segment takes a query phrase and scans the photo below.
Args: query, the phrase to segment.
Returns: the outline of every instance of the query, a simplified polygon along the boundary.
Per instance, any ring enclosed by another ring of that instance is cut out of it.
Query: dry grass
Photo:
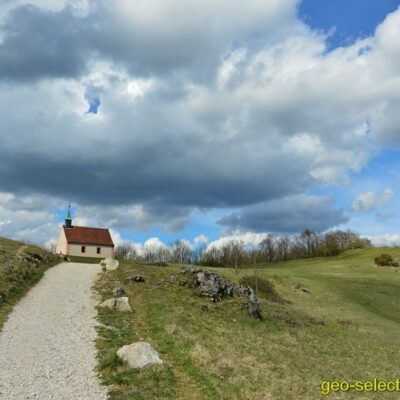
[[[60,262],[60,258],[51,254],[39,247],[30,245],[0,237],[0,296],[4,299],[4,303],[0,305],[0,331],[2,327],[13,307],[27,292],[33,285],[39,281],[46,269]]]
[[[258,276],[274,280],[277,293],[291,302],[282,304],[262,301],[264,321],[254,321],[242,310],[238,301],[230,299],[214,304],[194,295],[190,289],[182,287],[170,280],[170,275],[177,275],[179,268],[174,266],[160,268],[123,262],[120,270],[105,273],[99,283],[103,296],[109,296],[113,287],[122,283],[131,300],[135,313],[127,315],[100,314],[101,322],[119,329],[107,331],[107,335],[99,341],[100,371],[105,381],[116,389],[111,399],[260,399],[289,400],[321,398],[320,381],[336,379],[396,379],[400,365],[399,357],[400,339],[400,275],[392,269],[378,269],[373,267],[374,254],[383,250],[354,251],[335,258],[294,261],[283,264],[260,266]],[[113,358],[118,346],[141,338],[152,343],[165,361],[164,371],[149,368],[146,372],[130,371]],[[133,267],[139,273],[147,276],[144,284],[123,284],[125,277]],[[331,394],[328,398],[378,398],[372,393],[364,393],[361,397],[348,394]],[[233,280],[237,279],[233,270],[223,269],[217,271]],[[398,399],[398,393],[382,393],[378,399]],[[292,288],[297,283],[309,289],[309,294]],[[246,269],[246,274],[253,275],[254,271]]]

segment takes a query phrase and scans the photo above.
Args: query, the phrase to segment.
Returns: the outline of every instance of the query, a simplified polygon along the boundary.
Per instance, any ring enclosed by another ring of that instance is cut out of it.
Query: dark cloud
[[[323,36],[312,32],[295,19],[296,0],[247,1],[229,0],[199,2],[195,0],[171,0],[166,8],[164,0],[140,2],[97,0],[87,12],[78,13],[70,6],[55,12],[31,6],[13,8],[1,29],[0,56],[0,191],[29,195],[39,194],[72,201],[97,213],[98,219],[113,227],[137,226],[145,228],[159,223],[168,230],[182,229],[192,211],[231,207],[243,209],[219,221],[226,228],[292,232],[306,228],[322,230],[347,220],[342,211],[335,209],[328,199],[302,195],[322,183],[335,184],[346,182],[348,171],[359,171],[368,159],[377,125],[382,136],[395,136],[398,70],[385,64],[385,55],[395,53],[398,45],[390,34],[400,14],[390,22],[388,34],[380,34],[371,51],[364,53],[358,51],[367,43],[359,43],[327,53]],[[112,213],[97,211],[103,205]]]
[[[310,229],[316,231],[324,231],[330,228],[347,222],[349,218],[345,216],[343,210],[334,208],[332,199],[321,197],[301,195],[260,203],[246,207],[240,211],[232,214],[219,220],[218,223],[231,230],[262,232],[287,233],[296,233],[306,229]]]
[[[88,49],[83,32],[85,21],[74,16],[70,8],[66,8],[58,12],[46,11],[31,5],[25,5],[10,11],[1,30],[4,36],[3,40],[0,46],[0,76],[2,80],[10,80],[27,81],[45,77],[57,78],[62,77],[68,78],[80,76],[86,69],[88,58]]]
[[[10,79],[24,81],[52,77],[78,77],[89,68],[91,60],[98,59],[108,60],[118,64],[135,75],[149,76],[157,74],[180,72],[189,68],[191,79],[209,80],[214,73],[222,55],[228,53],[234,45],[237,35],[241,35],[243,40],[254,34],[269,34],[282,27],[278,22],[294,20],[296,0],[273,1],[269,4],[254,3],[247,6],[244,13],[242,3],[237,0],[204,5],[196,1],[174,2],[168,8],[161,2],[136,4],[118,0],[111,2],[103,0],[94,0],[89,10],[81,15],[75,11],[73,5],[66,5],[62,10],[52,11],[32,5],[17,6],[10,10],[1,30],[4,38],[0,46],[0,77],[4,80]]]
[[[107,152],[103,151],[104,158],[99,157],[93,160],[83,159],[66,146],[64,154],[60,154],[56,157],[44,156],[22,150],[17,154],[9,155],[5,154],[0,161],[0,170],[2,174],[1,190],[16,192],[21,190],[44,193],[88,204],[117,204],[142,203],[151,205],[164,203],[168,207],[175,206],[207,208],[211,207],[237,207],[267,198],[277,198],[294,192],[298,193],[314,182],[301,160],[292,159],[290,163],[280,166],[279,171],[274,168],[274,160],[267,159],[255,171],[251,161],[252,154],[243,154],[239,161],[236,154],[230,154],[233,149],[225,148],[223,157],[218,149],[210,149],[207,155],[209,162],[196,156],[189,145],[178,157],[174,140],[167,140],[148,147],[119,149],[117,158],[107,157]],[[90,151],[90,146],[85,146],[85,151]],[[92,151],[98,151],[94,145]],[[208,150],[197,148],[197,151]]]

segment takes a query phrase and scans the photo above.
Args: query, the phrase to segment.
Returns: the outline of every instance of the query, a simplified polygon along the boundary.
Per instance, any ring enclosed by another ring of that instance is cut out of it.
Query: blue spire
[[[68,228],[72,228],[72,224],[71,209],[71,204],[69,204],[68,208],[67,217],[65,219],[65,227]]]
[[[68,210],[68,211],[66,219],[68,219],[72,220],[71,213],[71,206],[69,203]]]

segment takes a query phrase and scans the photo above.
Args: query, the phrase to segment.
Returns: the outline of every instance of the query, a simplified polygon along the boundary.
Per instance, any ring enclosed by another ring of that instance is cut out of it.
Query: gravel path
[[[48,270],[40,282],[17,304],[0,333],[0,399],[15,400],[31,399],[40,400],[52,399],[57,400],[106,400],[106,387],[101,386],[93,369],[96,363],[96,351],[94,343],[96,336],[95,306],[97,302],[91,288],[101,267],[93,264],[63,263]]]

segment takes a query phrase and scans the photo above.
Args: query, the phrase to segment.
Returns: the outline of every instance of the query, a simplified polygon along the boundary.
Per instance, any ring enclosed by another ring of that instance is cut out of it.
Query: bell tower
[[[71,205],[69,204],[68,208],[68,212],[66,217],[65,220],[65,227],[68,228],[72,228],[72,224],[71,209]]]

